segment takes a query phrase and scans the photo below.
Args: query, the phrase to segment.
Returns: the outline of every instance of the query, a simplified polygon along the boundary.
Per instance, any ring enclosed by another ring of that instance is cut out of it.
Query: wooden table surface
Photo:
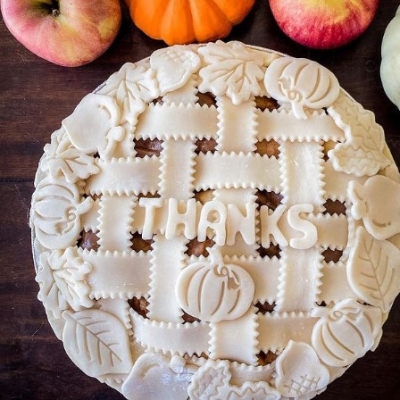
[[[51,133],[59,128],[61,120],[71,113],[82,97],[93,90],[125,62],[133,62],[148,56],[155,50],[166,45],[149,38],[135,28],[126,14],[120,33],[113,45],[102,57],[87,66],[71,69],[60,67],[47,62],[30,53],[11,36],[1,18],[0,23],[0,259],[0,399],[53,399],[123,399],[120,394],[94,379],[87,377],[72,363],[64,352],[62,343],[56,339],[47,321],[43,307],[36,297],[38,289],[32,260],[28,216],[35,172],[45,144],[49,141]],[[354,98],[376,114],[376,120],[385,130],[388,144],[396,161],[400,166],[400,111],[386,99],[379,77],[380,49],[384,29],[395,13],[400,0],[382,0],[377,14],[371,26],[361,38],[345,47],[329,51],[310,50],[294,43],[281,32],[275,23],[266,0],[260,0],[243,23],[234,30],[228,39],[271,48],[294,56],[311,58],[326,66],[336,74],[341,84]],[[384,334],[379,348],[357,361],[343,377],[331,384],[326,392],[319,396],[319,400],[400,400],[400,299],[396,300],[389,319],[384,326]]]

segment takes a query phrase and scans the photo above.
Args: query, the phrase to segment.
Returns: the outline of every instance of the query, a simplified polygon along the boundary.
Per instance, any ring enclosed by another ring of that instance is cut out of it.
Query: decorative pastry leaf
[[[224,399],[229,400],[249,400],[247,399],[256,400],[279,400],[281,397],[278,391],[271,389],[266,382],[259,382],[255,383],[251,382],[246,382],[243,386],[239,387],[232,387],[231,390],[227,393],[227,397],[224,397]]]
[[[51,143],[46,145],[44,149],[46,157],[42,158],[40,166],[43,171],[48,171],[52,177],[59,177],[64,175],[67,182],[74,183],[78,180],[88,178],[90,175],[98,173],[99,170],[95,163],[94,157],[85,154],[74,147],[70,141],[68,136],[64,131],[64,129],[61,129],[53,135]]]
[[[62,255],[62,251],[57,251],[42,253],[40,260],[41,265],[37,274],[36,279],[40,286],[39,298],[44,304],[47,309],[51,310],[56,318],[60,318],[62,311],[72,308],[73,310],[77,311],[84,307],[91,307],[94,303],[89,297],[90,290],[85,281],[85,277],[91,270],[91,265],[84,261],[74,253],[74,249],[68,248]]]
[[[191,399],[200,400],[209,400],[218,394],[218,388],[228,385],[231,377],[228,366],[224,361],[219,364],[211,361],[209,363],[199,369],[193,377],[191,384],[188,391]]]
[[[353,291],[365,301],[370,304],[381,308],[383,312],[388,312],[395,298],[400,290],[400,268],[399,264],[400,252],[393,244],[385,240],[375,240],[364,228],[360,227],[357,231],[357,244],[350,256],[348,270],[348,281]]]
[[[219,361],[209,360],[206,364],[201,367],[194,375],[190,386],[188,392],[191,400],[246,400],[250,399],[255,400],[279,400],[281,397],[278,391],[270,387],[268,383],[264,381],[255,382],[247,381],[242,386],[235,386],[230,383],[231,378],[231,374],[228,361]]]
[[[136,125],[138,115],[144,111],[146,101],[150,102],[159,96],[159,92],[155,78],[155,72],[141,64],[135,65],[131,63],[126,63],[117,74],[112,75],[107,83],[113,88],[108,94],[116,97],[117,103],[121,110],[121,120],[126,121],[132,126]]]
[[[88,296],[90,289],[85,281],[85,277],[91,270],[91,265],[81,259],[73,254],[73,250],[70,248],[65,251],[65,263],[61,265],[53,261],[54,260],[60,261],[59,255],[54,256],[53,252],[50,257],[50,261],[52,266],[54,279],[59,289],[74,310],[78,310],[80,306],[91,307],[93,303]]]
[[[69,308],[69,306],[64,296],[58,287],[55,280],[50,266],[48,262],[49,254],[51,254],[46,252],[41,254],[40,261],[40,265],[36,276],[36,280],[39,284],[40,288],[38,295],[38,299],[44,304],[45,308],[53,312],[53,313],[56,318],[60,318],[63,311]]]
[[[63,334],[63,341],[65,350],[74,363],[88,375],[95,378],[108,374],[128,374],[133,366],[130,350],[128,334],[124,325],[115,316],[103,311],[92,309],[73,313],[66,310],[62,315],[66,322]]]
[[[346,137],[346,141],[336,146],[337,147],[329,152],[335,169],[341,171],[358,176],[368,175],[369,176],[375,175],[379,170],[389,165],[390,161],[384,154],[385,139],[382,127],[376,123],[373,113],[362,108],[362,106],[356,103],[346,96],[341,96],[337,102],[327,110],[338,126],[344,130]]]
[[[144,110],[144,104],[142,100],[134,97],[131,90],[130,86],[134,85],[126,81],[122,82],[118,90],[117,97],[118,100],[121,105],[122,113],[122,120],[126,121],[133,126],[135,125],[137,120],[137,116]]]
[[[159,91],[154,71],[140,64],[135,66],[131,65],[130,69],[128,64],[126,71],[126,81],[130,92],[134,98],[140,98],[145,101],[149,102],[153,100],[159,96]]]
[[[359,146],[359,143],[355,142],[339,144],[335,150],[333,150],[335,157],[334,168],[358,176],[364,175],[361,171],[370,170],[376,172],[387,164],[387,160],[383,155],[376,151],[372,150],[370,151],[363,146]],[[372,173],[367,175],[374,175]]]
[[[251,95],[260,95],[260,86],[259,81],[263,79],[264,73],[262,68],[264,64],[264,60],[252,51],[242,44],[238,42],[231,42],[227,44],[220,41],[216,43],[211,43],[204,47],[198,50],[202,54],[207,65],[199,71],[200,76],[203,80],[199,87],[200,92],[205,92],[210,91],[218,95],[228,95],[234,104],[238,104],[249,99]]]

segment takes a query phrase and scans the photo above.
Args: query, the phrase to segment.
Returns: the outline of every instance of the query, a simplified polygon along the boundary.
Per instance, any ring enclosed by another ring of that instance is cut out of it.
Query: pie
[[[39,295],[53,329],[72,361],[86,374],[108,384],[130,400],[245,400],[312,399],[362,356],[379,345],[383,324],[400,289],[400,176],[387,145],[382,127],[375,122],[374,114],[365,109],[343,90],[334,74],[316,62],[234,42],[217,42],[200,45],[174,46],[155,51],[148,59],[126,64],[95,91],[85,96],[45,146],[36,176],[30,218]]]

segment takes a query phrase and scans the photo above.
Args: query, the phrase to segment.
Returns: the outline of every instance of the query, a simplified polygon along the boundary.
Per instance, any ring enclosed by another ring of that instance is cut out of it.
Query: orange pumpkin
[[[125,0],[129,8],[132,20],[139,29],[152,38],[164,40],[169,45],[211,41],[225,37],[229,34],[233,26],[241,22],[251,10],[256,0],[242,0],[238,1],[224,0]]]

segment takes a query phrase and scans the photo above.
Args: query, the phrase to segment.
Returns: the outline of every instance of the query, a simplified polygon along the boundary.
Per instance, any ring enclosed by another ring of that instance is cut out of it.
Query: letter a
[[[196,199],[189,199],[186,203],[186,209],[183,213],[180,206],[184,205],[179,203],[177,199],[171,198],[168,202],[168,217],[166,225],[166,230],[165,235],[166,239],[170,239],[180,234],[178,227],[183,225],[184,229],[183,230],[184,236],[188,239],[194,239],[196,236]]]
[[[227,208],[222,202],[217,200],[213,200],[205,203],[201,211],[199,224],[198,229],[198,239],[200,242],[205,241],[207,236],[207,232],[209,229],[214,230],[215,236],[213,239],[217,245],[221,246],[225,244],[226,236],[226,227],[225,227],[227,216]]]

